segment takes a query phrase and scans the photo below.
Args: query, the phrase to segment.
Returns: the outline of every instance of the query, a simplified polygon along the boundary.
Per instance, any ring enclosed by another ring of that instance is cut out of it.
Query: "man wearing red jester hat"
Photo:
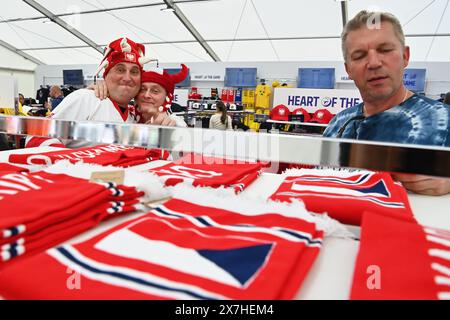
[[[138,44],[127,38],[121,38],[110,43],[105,52],[104,57],[95,75],[96,76],[104,69],[103,77],[110,93],[108,99],[102,100],[96,97],[92,90],[84,89],[77,90],[66,97],[57,108],[53,111],[51,118],[71,120],[92,120],[114,122],[135,122],[135,118],[130,109],[129,102],[136,96],[140,89],[141,77],[143,65],[152,60],[144,56],[145,48],[142,44]]]

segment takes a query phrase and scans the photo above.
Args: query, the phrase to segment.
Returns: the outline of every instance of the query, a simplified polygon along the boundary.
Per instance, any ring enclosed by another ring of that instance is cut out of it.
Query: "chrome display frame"
[[[402,173],[411,173],[450,178],[450,148],[401,144],[385,143],[343,139],[334,139],[301,135],[288,135],[233,131],[227,131],[193,128],[166,127],[151,125],[86,121],[73,121],[34,117],[0,116],[0,133],[15,135],[29,135],[69,140],[86,141],[94,144],[107,143],[154,148],[162,148],[172,151],[194,152],[208,155],[247,160],[255,160],[338,167],[366,169]]]

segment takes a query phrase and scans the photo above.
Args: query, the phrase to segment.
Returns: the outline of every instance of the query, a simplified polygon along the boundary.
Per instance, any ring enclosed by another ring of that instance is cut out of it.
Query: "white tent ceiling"
[[[341,60],[339,35],[342,29],[342,10],[340,1],[324,0],[160,0],[7,0],[0,12],[0,45],[7,48],[41,64],[97,64],[101,56],[101,49],[112,40],[124,36],[146,44],[147,56],[158,58],[162,62],[233,61],[326,61]],[[408,45],[412,46],[412,61],[450,61],[450,0],[353,0],[347,2],[348,18],[352,17],[361,9],[372,9],[392,12],[399,18],[404,27]],[[12,68],[31,68],[29,61],[17,66],[17,59],[11,59]],[[36,9],[36,5],[44,8],[47,14],[56,15],[50,19]],[[173,3],[176,12],[160,11],[168,5]],[[68,31],[59,24],[66,24],[70,26]]]

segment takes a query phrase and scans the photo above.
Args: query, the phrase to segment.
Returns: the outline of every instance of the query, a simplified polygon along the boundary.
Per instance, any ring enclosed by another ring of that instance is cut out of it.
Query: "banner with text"
[[[274,92],[273,107],[281,104],[285,105],[292,111],[298,108],[303,108],[310,113],[313,113],[319,109],[328,109],[332,114],[336,114],[339,112],[362,102],[362,100],[358,90],[330,89],[313,89],[291,88],[275,88]]]
[[[191,74],[191,81],[214,81],[223,82],[224,80],[224,74],[215,73],[203,74],[198,74],[195,73]]]

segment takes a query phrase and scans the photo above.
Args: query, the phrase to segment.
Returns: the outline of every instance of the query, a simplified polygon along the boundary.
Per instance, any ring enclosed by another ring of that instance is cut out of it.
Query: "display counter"
[[[330,237],[325,238],[320,252],[299,292],[295,298],[300,299],[348,299],[351,288],[353,273],[359,247],[359,227],[347,226],[354,235],[356,239],[346,239]],[[450,230],[450,195],[437,197],[420,195],[409,193],[408,196],[414,216],[422,225]],[[264,201],[277,189],[284,178],[279,174],[263,173],[260,177],[241,193],[242,197]],[[141,212],[114,219],[103,223],[93,229],[83,233],[64,243],[71,244],[86,240],[102,232],[145,213]],[[0,152],[0,162],[6,162],[10,153],[33,153],[59,150],[62,148],[46,147],[41,147]],[[165,165],[167,161],[158,160],[142,165],[133,167],[133,170],[143,171]]]

